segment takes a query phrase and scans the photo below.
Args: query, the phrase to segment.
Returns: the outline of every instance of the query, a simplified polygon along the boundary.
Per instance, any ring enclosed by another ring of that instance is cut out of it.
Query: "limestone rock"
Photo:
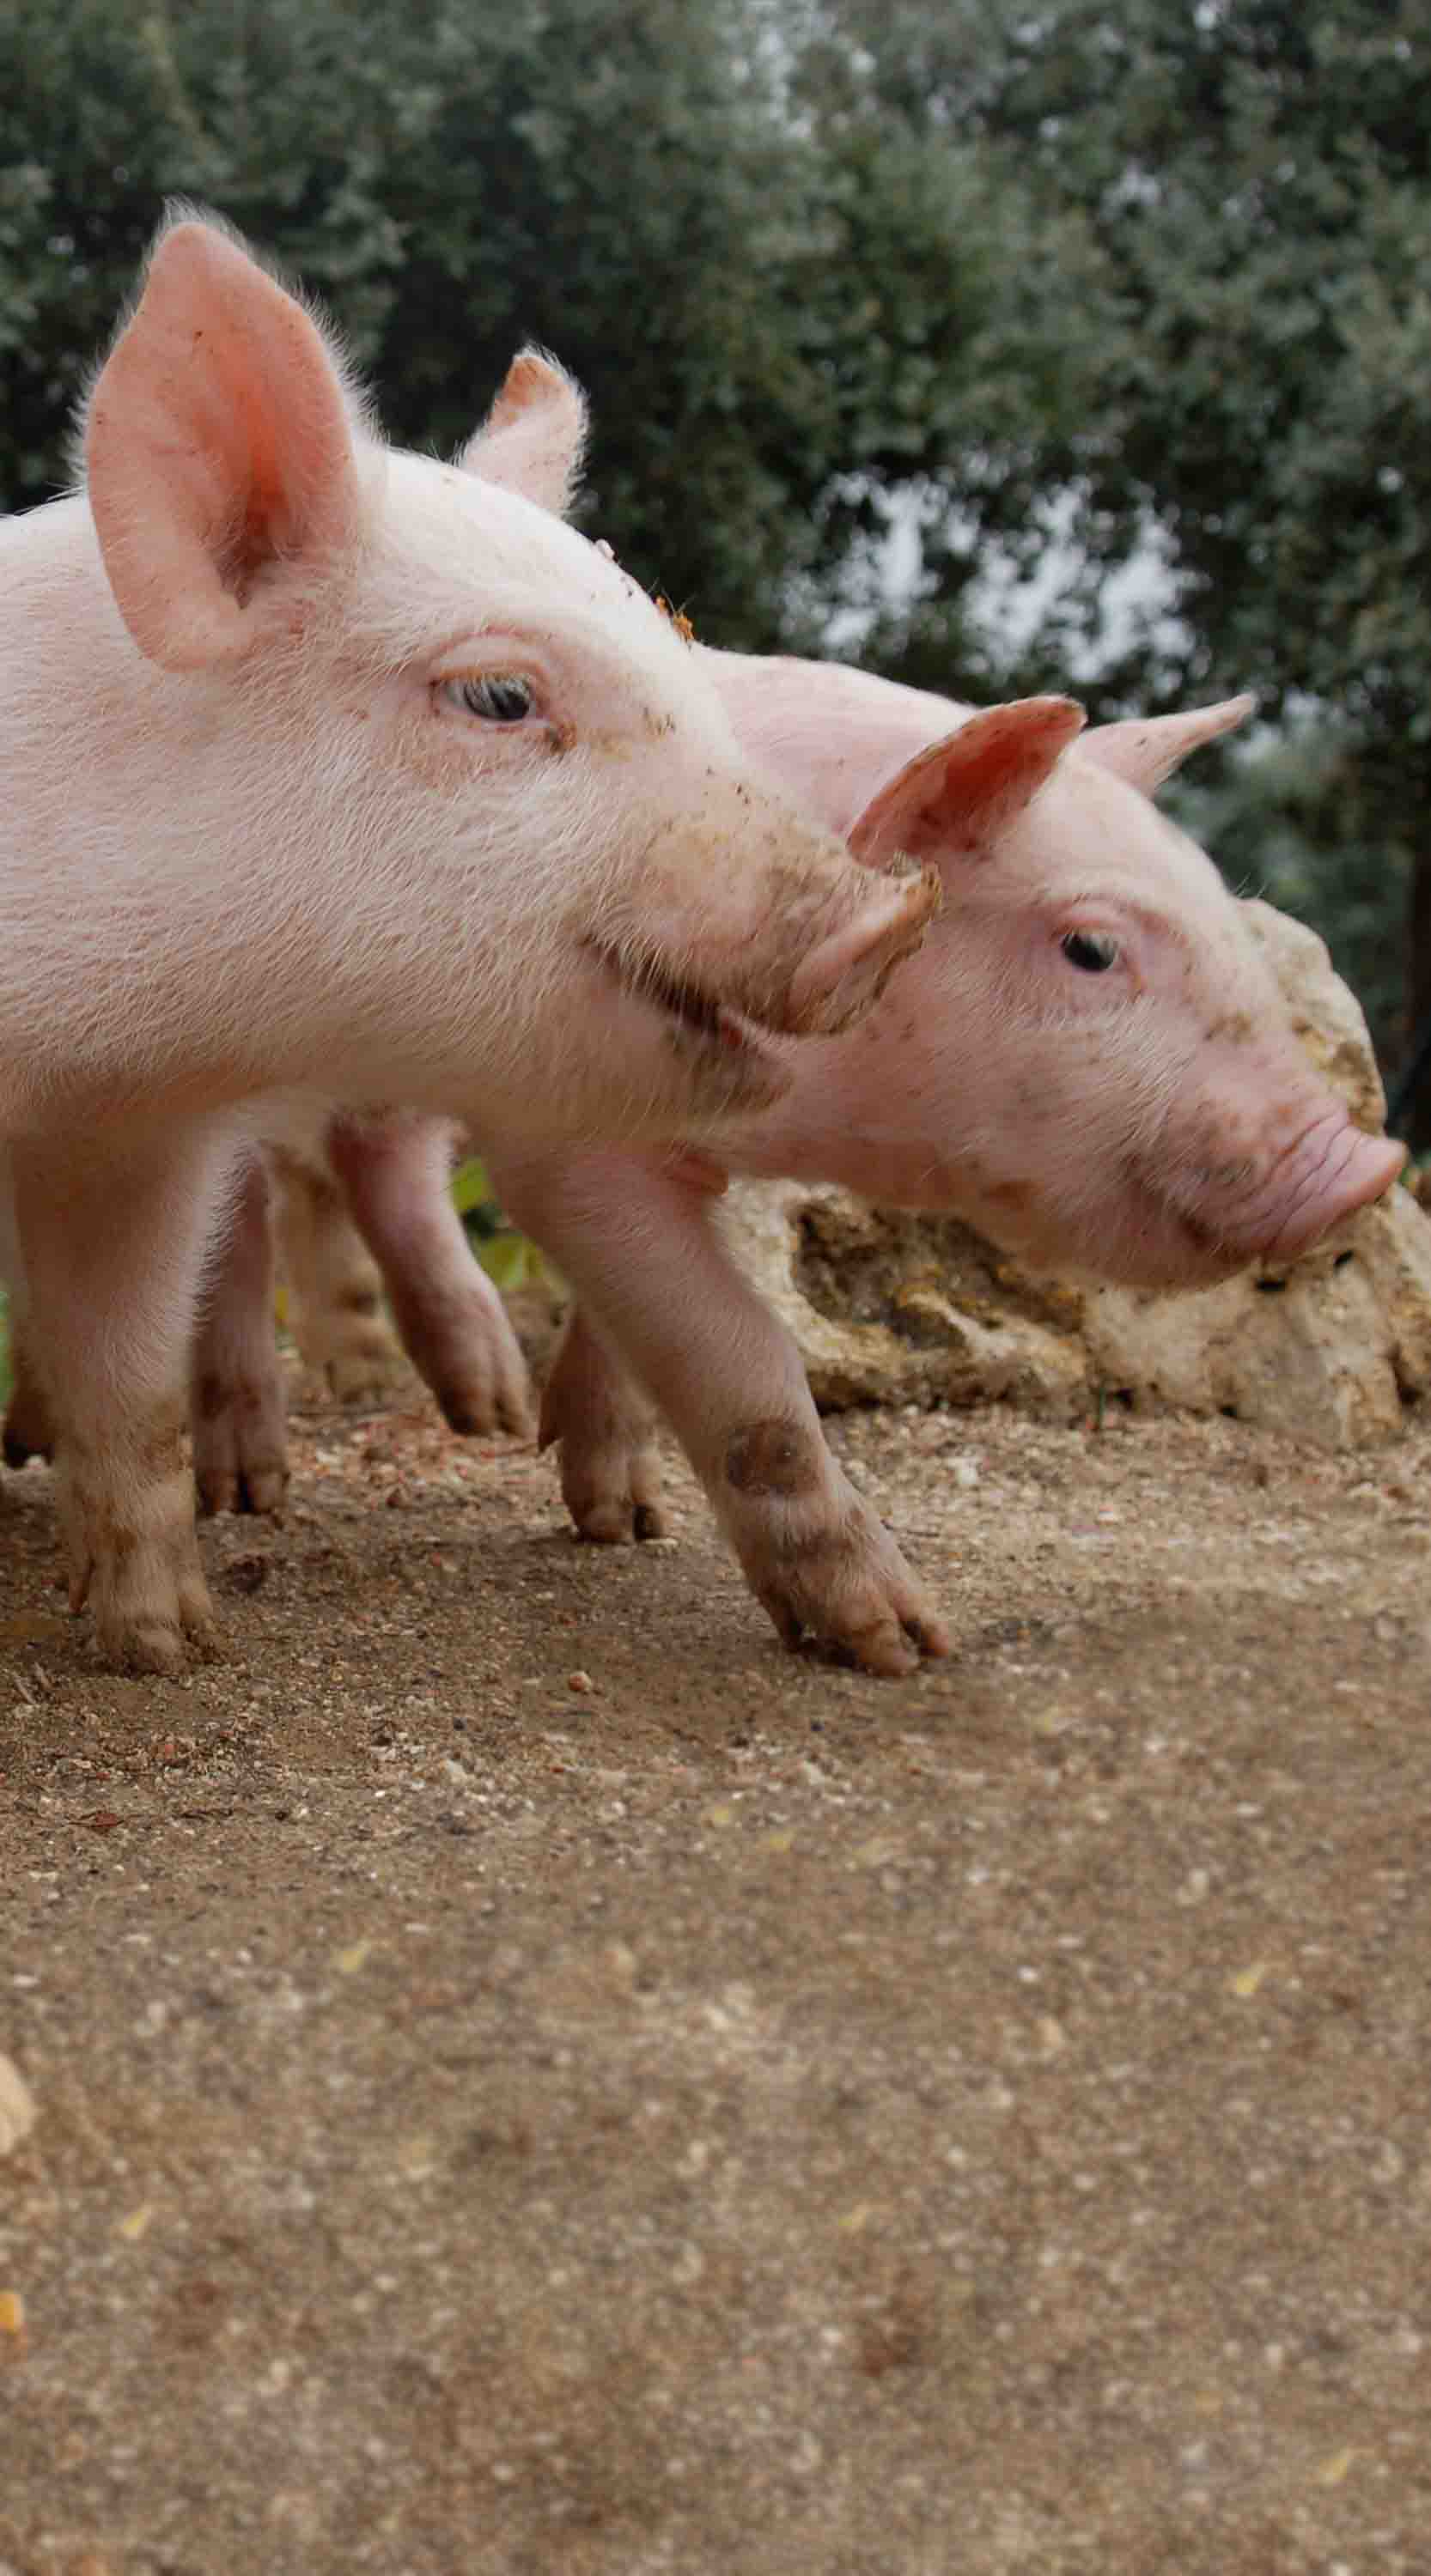
[[[779,1182],[734,1185],[726,1220],[736,1255],[797,1338],[818,1403],[831,1410],[865,1402],[967,1402],[1000,1397],[1052,1418],[1072,1418],[1109,1396],[1139,1407],[1222,1411],[1339,1448],[1385,1440],[1401,1430],[1407,1405],[1431,1389],[1431,1221],[1401,1185],[1289,1268],[1245,1274],[1205,1292],[1177,1295],[1065,1285],[1030,1273],[958,1220],[881,1210],[832,1187]],[[1365,1128],[1380,1131],[1386,1104],[1363,1016],[1319,938],[1304,926],[1254,900],[1245,909],[1268,951],[1307,1051]]]

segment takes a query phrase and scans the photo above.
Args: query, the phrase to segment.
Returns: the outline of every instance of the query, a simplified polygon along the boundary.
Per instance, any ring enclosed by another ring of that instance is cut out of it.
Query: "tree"
[[[263,0],[109,9],[92,0],[0,0],[0,163],[11,175],[0,203],[0,478],[12,504],[40,497],[58,481],[69,410],[168,192],[210,202],[322,293],[378,387],[389,428],[409,443],[451,445],[468,432],[523,338],[546,342],[593,396],[592,515],[633,570],[688,606],[710,639],[759,645],[815,635],[873,516],[870,495],[883,481],[937,468],[952,434],[945,338],[975,339],[991,263],[967,219],[962,162],[893,126],[827,135],[791,109],[789,49],[765,0],[504,0]]]
[[[964,520],[1031,566],[1055,522],[1075,552],[1029,648],[1045,671],[1095,666],[1089,693],[1101,707],[1156,704],[1255,685],[1267,716],[1296,715],[1326,735],[1329,802],[1320,832],[1379,855],[1387,890],[1386,944],[1411,958],[1402,1030],[1431,1003],[1431,619],[1431,436],[1431,24],[1418,0],[1122,0],[1050,0],[1038,9],[972,9],[965,0],[828,0],[822,77],[845,90],[846,113],[893,116],[916,135],[950,134],[990,155],[992,201],[1016,189],[1026,207],[1024,270],[1007,281],[1006,350],[1031,392],[1012,422],[1003,381],[990,401],[969,384]],[[1151,528],[1159,533],[1176,588],[1176,620],[1158,603],[1118,641],[1099,631],[1106,582]],[[911,641],[927,654],[937,625],[937,599],[917,610]]]

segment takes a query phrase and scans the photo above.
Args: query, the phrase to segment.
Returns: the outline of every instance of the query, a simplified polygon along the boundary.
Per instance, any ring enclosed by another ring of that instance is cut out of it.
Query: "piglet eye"
[[[474,676],[447,684],[447,695],[469,713],[488,722],[516,723],[530,713],[533,703],[533,691],[528,681],[518,674],[497,672]]]
[[[1097,974],[1105,972],[1116,963],[1120,953],[1118,941],[1108,934],[1088,931],[1075,931],[1064,936],[1060,943],[1063,954],[1073,966],[1086,973]]]

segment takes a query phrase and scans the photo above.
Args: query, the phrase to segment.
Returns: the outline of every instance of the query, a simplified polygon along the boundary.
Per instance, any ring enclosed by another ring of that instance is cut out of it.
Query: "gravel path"
[[[35,2099],[36,2122],[0,2122],[0,2576],[994,2576],[1428,2576],[1431,2566],[1431,1613],[1426,1574],[1431,1424],[1376,1456],[1332,1460],[1224,1422],[1033,1427],[1006,1413],[846,1418],[832,1435],[956,1620],[958,1654],[906,1684],[878,1683],[778,1649],[683,1483],[676,1543],[606,1554],[566,1538],[549,1466],[509,1444],[460,1444],[414,1413],[358,1420],[305,1412],[287,1523],[213,1526],[204,1542],[235,1653],[182,1687],[98,1676],[55,1591],[47,1474],[8,1479],[0,1624],[0,2044]]]

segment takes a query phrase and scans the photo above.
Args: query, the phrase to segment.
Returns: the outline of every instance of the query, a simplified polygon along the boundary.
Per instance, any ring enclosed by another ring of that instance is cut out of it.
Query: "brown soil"
[[[549,1465],[509,1444],[463,1445],[411,1414],[300,1416],[288,1521],[212,1526],[203,1542],[234,1656],[180,1686],[97,1675],[55,1589],[48,1475],[8,1480],[0,1648],[0,2039],[37,2097],[37,2126],[0,2167],[0,2576],[993,2576],[1425,2576],[1431,2565],[1431,1618],[1426,1579],[1428,1424],[1394,1452],[1334,1461],[1225,1422],[1034,1427],[1005,1412],[845,1418],[832,1436],[957,1624],[954,1660],[895,1685],[780,1652],[683,1480],[676,1543],[602,1554],[567,1539]]]

